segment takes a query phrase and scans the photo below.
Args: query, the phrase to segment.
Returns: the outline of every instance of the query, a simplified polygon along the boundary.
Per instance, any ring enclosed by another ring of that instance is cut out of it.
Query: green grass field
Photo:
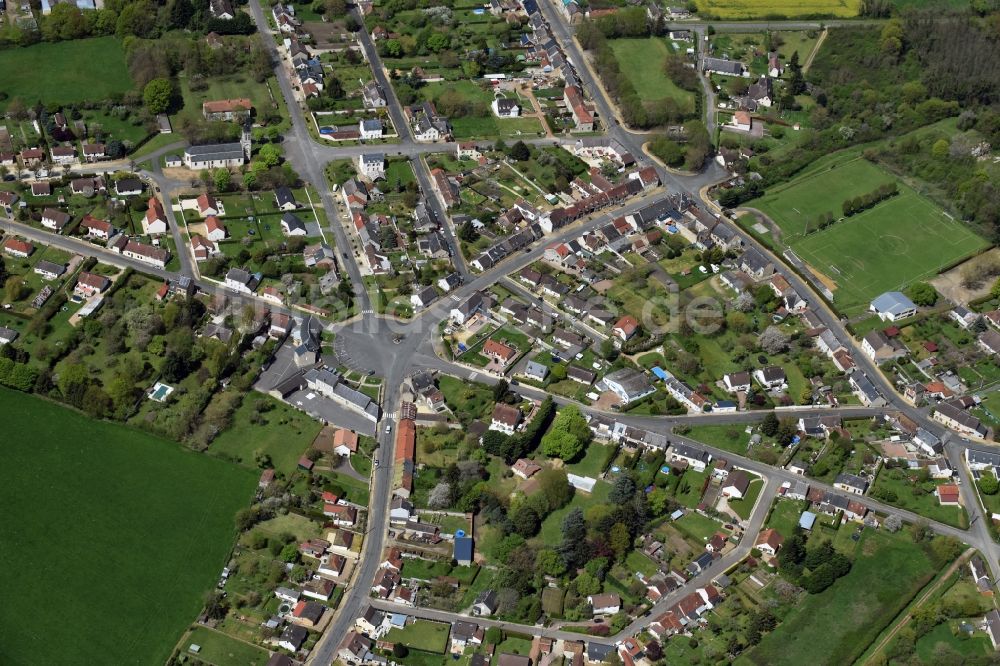
[[[746,496],[742,499],[729,501],[729,505],[739,516],[745,520],[749,519],[763,486],[763,481],[758,478],[751,481]]]
[[[693,512],[688,512],[682,517],[672,523],[678,530],[703,545],[705,541],[709,540],[715,533],[722,531],[722,524],[712,519],[700,514]]]
[[[10,472],[0,491],[0,503],[4,508],[3,546],[0,550],[0,581],[7,603],[0,605],[0,664],[164,663],[185,627],[193,621],[226,562],[235,535],[234,516],[251,498],[258,474],[134,430],[94,420],[34,397],[0,388],[5,420],[0,467]]]
[[[842,201],[872,190],[895,178],[865,160],[857,158],[833,164],[833,169],[818,168],[782,187],[774,190],[754,204],[778,224],[783,233],[783,239],[804,262],[836,284],[834,303],[842,312],[853,314],[864,310],[871,299],[884,291],[899,289],[915,281],[931,277],[939,270],[986,246],[987,242],[961,223],[949,217],[932,202],[900,181],[899,194],[863,212],[837,222],[826,229],[802,236],[807,221],[813,222],[819,214],[829,212],[839,219]]]
[[[240,406],[234,413],[231,427],[219,435],[210,445],[208,453],[250,466],[255,465],[255,452],[260,452],[269,456],[275,469],[287,475],[295,469],[299,457],[304,454],[323,426],[304,413],[267,395],[253,392],[247,395]],[[267,422],[261,425],[253,425],[250,420],[257,411],[258,402],[266,409],[260,416]]]
[[[977,633],[971,637],[953,633],[956,622],[952,621],[945,621],[920,638],[916,643],[916,653],[922,663],[930,665],[937,663],[935,649],[943,643],[963,657],[969,659],[990,654],[992,650],[989,639],[984,633]]]
[[[893,505],[919,514],[931,520],[945,523],[964,529],[968,526],[967,514],[963,507],[941,505],[936,495],[932,494],[935,484],[934,480],[918,483],[912,475],[908,475],[897,469],[882,469],[875,482],[871,492],[886,491],[895,493],[896,499],[892,501],[882,499]]]
[[[187,651],[192,644],[201,646],[196,658],[202,661],[219,666],[264,666],[271,655],[265,650],[256,646],[238,640],[220,632],[211,630],[204,627],[197,627],[189,635],[180,647],[181,654],[192,654]]]
[[[667,56],[672,50],[664,38],[651,37],[649,38],[628,38],[611,40],[610,43],[621,70],[632,83],[642,100],[653,102],[671,98],[676,100],[685,113],[692,113],[695,108],[695,94],[679,87],[664,73],[663,64]]]
[[[402,643],[411,648],[438,654],[443,654],[447,645],[451,625],[444,623],[418,619],[402,629],[392,628],[386,636],[387,641]]]
[[[83,101],[98,101],[126,92],[133,87],[127,68],[121,41],[113,36],[87,39],[37,44],[24,48],[11,48],[0,51],[0,70],[3,74],[2,90],[10,96],[4,101],[0,101],[0,112],[5,109],[10,98],[19,97],[30,106],[41,100],[48,104],[71,104]],[[46,62],[49,66],[38,66]]]
[[[697,0],[698,12],[706,17],[717,17],[723,19],[744,19],[774,17],[792,17],[825,16],[845,18],[856,16],[860,5],[859,0]]]
[[[765,196],[752,205],[764,212],[781,228],[783,239],[790,244],[805,234],[807,224],[812,224],[819,215],[828,212],[840,218],[842,201],[865,194],[881,184],[897,180],[874,164],[859,157],[855,151],[833,154],[816,162],[807,172],[786,184],[771,188]]]
[[[851,664],[893,619],[915,593],[929,581],[934,573],[931,561],[921,548],[913,543],[908,531],[891,534],[866,530],[861,541],[850,573],[820,594],[805,596],[775,630],[764,636],[761,643],[738,659],[736,664],[806,664],[810,663]]]
[[[263,112],[276,112],[287,118],[283,100],[279,92],[275,92],[273,99],[269,87],[273,79],[258,84],[252,77],[241,75],[224,77],[214,77],[206,79],[207,87],[202,91],[192,91],[188,81],[185,77],[179,77],[179,88],[183,101],[183,108],[176,113],[177,118],[186,117],[193,120],[202,120],[202,105],[205,101],[246,97],[250,99],[259,117]]]

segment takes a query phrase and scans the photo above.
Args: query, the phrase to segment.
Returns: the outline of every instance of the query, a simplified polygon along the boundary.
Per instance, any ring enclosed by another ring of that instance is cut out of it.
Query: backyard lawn
[[[598,477],[603,470],[602,468],[606,461],[612,446],[591,442],[588,446],[582,458],[577,461],[565,466],[567,473],[594,478]]]
[[[270,653],[261,648],[231,637],[223,633],[202,627],[196,627],[185,639],[180,649],[181,654],[191,654],[187,651],[191,645],[198,645],[200,648],[197,654],[197,659],[216,666],[262,666],[268,662]]]
[[[850,573],[819,594],[805,596],[781,622],[775,630],[765,635],[761,643],[740,657],[736,664],[802,664],[815,663],[848,664],[853,662],[909,602],[912,597],[931,580],[935,572],[929,557],[913,540],[907,529],[895,534],[865,530]]]
[[[722,530],[722,524],[710,518],[692,511],[687,513],[682,517],[672,523],[679,531],[701,544],[709,540],[713,535]]]
[[[763,481],[758,478],[752,480],[748,488],[746,495],[741,499],[730,500],[728,504],[742,519],[747,520],[752,512],[758,497],[763,487]]]
[[[786,539],[790,538],[798,524],[799,518],[804,510],[803,506],[803,502],[789,499],[777,499],[766,523],[767,527],[775,529]]]
[[[0,503],[4,508],[4,547],[0,549],[0,578],[6,599],[30,599],[31,617],[26,621],[23,604],[0,603],[0,663],[22,664],[165,663],[183,630],[197,616],[206,592],[214,586],[235,538],[234,514],[251,500],[257,473],[185,449],[173,443],[122,426],[91,420],[70,410],[34,397],[0,388],[5,417],[4,445],[0,450],[0,468],[18,471],[9,475],[0,492]],[[57,538],[59,555],[45,551]]]
[[[438,385],[444,396],[448,406],[463,422],[470,421],[486,416],[492,409],[494,403],[492,391],[484,385],[474,383],[470,383],[448,375],[439,375],[438,380]]]
[[[912,475],[898,469],[888,469],[882,468],[869,494],[876,498],[898,507],[917,513],[929,519],[963,528],[967,527],[968,519],[964,508],[959,506],[942,506],[933,492],[936,483],[932,480],[920,482]]]
[[[0,70],[3,74],[2,90],[9,96],[0,101],[0,111],[4,111],[11,98],[19,97],[30,107],[43,98],[46,104],[72,104],[84,101],[99,101],[129,91],[133,86],[127,67],[121,41],[113,37],[95,38],[36,44],[29,47],[11,48],[0,51]],[[50,66],[38,66],[47,62]]]
[[[977,633],[971,637],[959,636],[954,634],[956,621],[945,621],[917,640],[916,645],[916,653],[924,664],[936,664],[935,650],[940,644],[944,644],[965,658],[982,658],[993,652],[989,639],[985,633]]]
[[[287,475],[294,471],[298,460],[306,451],[323,426],[304,413],[265,394],[253,392],[245,396],[240,407],[235,411],[230,428],[220,434],[210,445],[209,453],[250,466],[256,466],[255,456],[259,453],[269,456],[275,469]],[[252,420],[258,413],[264,423],[253,424]]]
[[[741,425],[708,425],[704,426],[692,426],[686,436],[710,446],[721,449],[740,455],[747,456],[750,437]]]
[[[447,576],[452,568],[450,562],[440,561],[433,561],[410,558],[404,560],[401,576],[404,578],[414,578],[422,580],[429,581],[441,576]]]
[[[447,646],[450,629],[450,624],[418,619],[401,629],[392,628],[386,636],[384,640],[403,644],[411,648],[438,654],[443,654]]]

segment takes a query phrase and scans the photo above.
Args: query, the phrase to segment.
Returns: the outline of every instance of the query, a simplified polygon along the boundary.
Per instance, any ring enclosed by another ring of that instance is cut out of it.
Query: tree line
[[[842,212],[845,217],[850,217],[869,209],[881,202],[897,195],[898,193],[898,186],[896,182],[890,182],[882,185],[866,194],[843,201],[842,206]]]
[[[671,123],[679,123],[690,117],[674,99],[668,98],[649,103],[640,97],[628,76],[621,71],[619,62],[608,40],[621,37],[643,37],[652,34],[643,8],[637,7],[622,10],[594,21],[584,20],[577,29],[577,37],[584,49],[593,53],[594,66],[607,92],[616,102],[624,120],[629,126],[646,129]],[[677,84],[687,86],[691,85],[690,75],[685,74]],[[678,68],[665,62],[663,66],[671,72]]]

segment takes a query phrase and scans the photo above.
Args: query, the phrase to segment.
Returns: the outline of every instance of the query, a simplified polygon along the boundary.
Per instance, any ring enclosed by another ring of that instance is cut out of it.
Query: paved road
[[[338,219],[338,212],[323,169],[325,163],[317,153],[315,144],[308,130],[308,122],[296,97],[290,77],[277,49],[277,45],[268,24],[259,0],[250,0],[249,5],[265,46],[272,59],[276,76],[292,120],[291,130],[283,142],[286,157],[302,177],[316,188],[320,196],[320,203],[327,215],[331,231],[341,252],[338,262],[353,284],[356,300],[359,310],[371,309],[371,299],[365,288],[359,267],[353,259],[345,259],[344,254],[350,255],[350,244],[343,226]]]

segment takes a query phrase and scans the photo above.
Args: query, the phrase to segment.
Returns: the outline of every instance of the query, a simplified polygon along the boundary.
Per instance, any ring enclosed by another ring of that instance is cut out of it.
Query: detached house
[[[88,144],[84,144],[82,148],[84,159],[88,162],[93,162],[101,160],[106,157],[105,144],[101,143],[92,143]]]
[[[246,122],[250,117],[253,107],[251,100],[247,98],[236,98],[238,99],[214,100],[203,102],[203,115],[206,120],[213,121],[229,121]]]
[[[155,247],[135,241],[127,241],[121,252],[122,255],[160,268],[164,268],[170,256],[166,249]]]
[[[221,214],[221,207],[217,201],[211,194],[203,193],[197,198],[196,202],[199,213],[202,217],[216,216]]]
[[[45,208],[42,213],[41,224],[45,227],[58,233],[70,223],[72,219],[71,215],[61,210],[50,208]]]
[[[4,252],[12,256],[20,258],[26,258],[32,254],[34,250],[34,246],[29,242],[18,239],[14,237],[7,237],[3,244],[3,248]]]
[[[741,499],[745,497],[751,481],[749,476],[744,470],[735,470],[728,475],[722,487],[722,494],[727,497],[733,499]]]
[[[286,186],[283,186],[276,189],[275,196],[276,204],[279,210],[285,212],[297,209],[299,205],[296,200],[294,194],[290,188]]]
[[[868,488],[868,481],[856,475],[847,473],[841,473],[836,478],[833,485],[836,488],[850,492],[857,495],[863,495]]]
[[[515,406],[502,403],[497,403],[494,408],[489,429],[499,431],[509,435],[512,435],[520,422],[522,417],[520,409]]]
[[[723,379],[727,392],[734,393],[742,391],[746,392],[750,390],[751,386],[751,377],[748,372],[742,371],[724,375]]]
[[[219,220],[216,216],[210,215],[205,220],[206,236],[209,241],[216,242],[224,240],[227,235],[227,231],[223,222]]]
[[[588,602],[592,607],[594,615],[613,615],[617,613],[621,610],[621,599],[619,595],[614,593],[603,593],[605,594],[590,595],[586,598]]]
[[[134,196],[140,195],[143,191],[143,184],[141,180],[137,178],[124,178],[115,182],[114,188],[117,195],[121,197]]]
[[[304,222],[295,214],[286,212],[282,215],[280,223],[282,231],[285,236],[307,236],[307,230]]]
[[[626,341],[635,335],[639,328],[638,321],[630,315],[625,315],[618,320],[612,329],[612,333],[622,341]]]
[[[151,197],[148,201],[147,209],[142,222],[144,234],[149,235],[159,235],[167,232],[167,218],[163,207],[159,200],[155,197]]]
[[[644,374],[630,368],[623,368],[607,374],[602,381],[605,387],[619,397],[623,403],[628,404],[654,393],[655,389]]]
[[[80,229],[86,233],[88,237],[97,238],[106,241],[110,239],[114,234],[114,229],[110,222],[94,217],[88,213],[83,219],[80,225]]]
[[[754,372],[754,377],[764,389],[769,391],[782,390],[787,388],[787,380],[785,371],[781,367],[775,366],[770,366],[765,368],[759,369]]]
[[[77,282],[74,289],[75,293],[85,297],[90,297],[104,292],[111,285],[111,281],[107,277],[91,273],[85,271],[81,271],[77,278]]]
[[[516,101],[512,99],[498,97],[493,100],[491,106],[495,115],[501,118],[514,118],[518,117],[520,113],[520,109]]]
[[[18,201],[18,197],[15,193],[7,191],[0,191],[0,212],[9,217],[13,215],[13,206]]]
[[[202,236],[194,233],[191,237],[191,244],[193,253],[196,261],[205,261],[217,255],[219,252],[218,244],[208,240]]]
[[[50,151],[52,162],[56,164],[64,165],[73,163],[76,159],[76,153],[75,148],[68,146],[55,146]]]
[[[572,115],[576,130],[586,132],[593,131],[594,125],[594,118],[593,114],[587,107],[585,103],[582,91],[578,86],[571,85],[564,88],[563,102]]]
[[[364,176],[370,180],[374,181],[385,177],[385,153],[366,153],[358,156],[358,171]]]
[[[781,534],[772,528],[768,528],[759,533],[755,546],[763,553],[772,557],[776,555],[782,544],[784,539]]]
[[[868,333],[862,338],[862,350],[867,356],[878,364],[894,359],[905,356],[907,352],[905,347],[895,340],[891,339],[882,331],[875,330]]]

